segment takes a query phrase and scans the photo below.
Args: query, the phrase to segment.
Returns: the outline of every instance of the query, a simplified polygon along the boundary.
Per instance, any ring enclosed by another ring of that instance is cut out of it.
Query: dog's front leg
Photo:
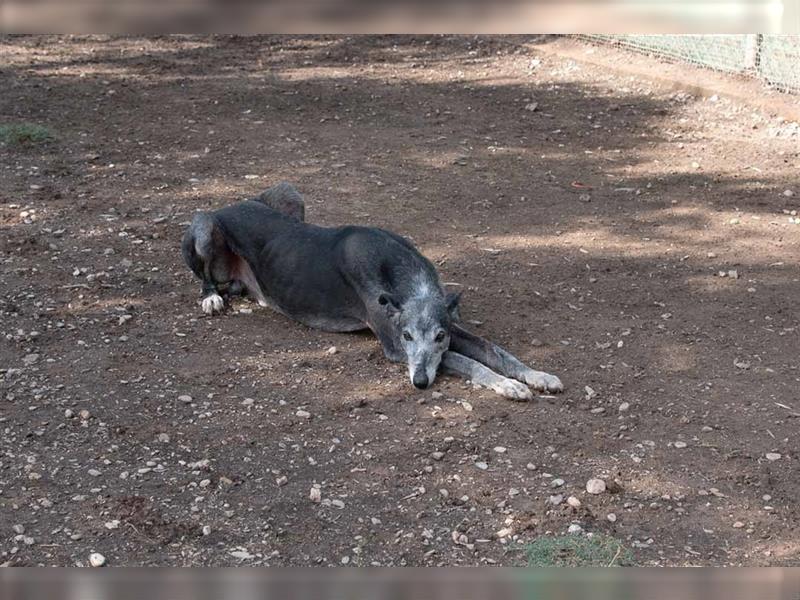
[[[525,383],[539,391],[552,392],[563,392],[563,385],[559,378],[553,375],[530,368],[506,350],[487,340],[471,333],[453,323],[451,327],[451,337],[450,348],[483,364],[495,371],[503,375]]]
[[[491,389],[504,397],[514,400],[531,400],[533,396],[529,388],[518,381],[499,375],[484,365],[473,359],[453,351],[446,351],[442,357],[442,368],[447,372],[471,380],[474,384]]]

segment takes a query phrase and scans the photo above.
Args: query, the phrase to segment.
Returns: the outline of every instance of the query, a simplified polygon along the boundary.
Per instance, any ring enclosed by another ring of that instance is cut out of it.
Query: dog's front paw
[[[491,386],[491,389],[502,396],[513,400],[522,401],[532,400],[533,395],[528,387],[517,381],[510,379],[503,379],[503,380]]]
[[[526,373],[524,377],[526,383],[538,391],[542,392],[559,393],[563,391],[563,385],[560,379],[556,376],[546,373],[532,370]]]
[[[218,312],[221,312],[224,306],[224,302],[221,296],[217,294],[212,294],[202,299],[201,306],[204,313],[208,315],[212,315]]]

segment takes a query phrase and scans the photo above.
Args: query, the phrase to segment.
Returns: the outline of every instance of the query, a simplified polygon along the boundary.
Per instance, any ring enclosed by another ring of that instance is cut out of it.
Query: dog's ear
[[[447,310],[451,318],[455,322],[459,322],[461,318],[459,307],[460,307],[461,292],[456,293],[447,293],[445,300]]]
[[[378,297],[378,303],[385,308],[389,316],[393,316],[397,314],[401,311],[400,305],[396,298],[390,294],[383,292]]]

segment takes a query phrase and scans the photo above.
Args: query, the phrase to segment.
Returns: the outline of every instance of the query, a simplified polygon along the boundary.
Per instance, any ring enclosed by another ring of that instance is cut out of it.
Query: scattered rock
[[[597,478],[592,478],[587,481],[586,486],[586,491],[591,494],[596,495],[603,493],[606,489],[606,484],[604,480]]]
[[[551,481],[551,487],[559,487],[563,486],[565,482],[564,480],[560,478],[556,478]]]
[[[784,196],[790,198],[794,196],[794,191],[790,189],[786,189],[783,193]]]
[[[551,504],[556,505],[558,505],[562,503],[563,499],[563,495],[559,494],[554,494],[556,495],[551,495],[548,500]]]
[[[431,453],[431,458],[434,460],[439,461],[443,459],[444,455],[444,453],[440,451],[436,451]]]
[[[329,355],[333,355],[337,353],[338,351],[337,347],[335,346],[330,346],[326,351],[327,354]]]
[[[321,503],[321,491],[319,487],[315,486],[310,489],[309,498],[312,502],[317,503]]]
[[[581,502],[579,499],[574,496],[569,496],[567,499],[567,504],[573,508],[578,508],[581,506]]]
[[[494,452],[498,453],[499,454],[504,454],[507,452],[507,448],[502,446],[497,446],[493,448]]]
[[[617,516],[613,513],[609,513],[606,518],[609,522],[614,523],[617,521]]]
[[[29,366],[34,364],[39,361],[40,355],[35,353],[32,353],[27,355],[23,358],[23,363],[27,366]]]
[[[673,444],[674,447],[678,449],[682,449],[687,447],[687,443],[683,441],[675,441]]]
[[[311,416],[310,412],[301,409],[296,411],[295,415],[300,418],[309,419]]]
[[[93,567],[103,567],[107,562],[105,557],[103,554],[95,552],[89,555],[89,564]]]
[[[480,462],[476,462],[475,465],[478,469],[482,470],[486,470],[488,469],[488,465],[486,462],[478,461]]]
[[[630,403],[628,402],[622,402],[618,407],[618,412],[622,413],[623,412],[627,412],[630,408]]]
[[[770,461],[776,461],[781,459],[782,455],[778,453],[766,453],[765,457]]]
[[[513,528],[506,527],[496,532],[497,537],[500,539],[510,536],[513,532]]]
[[[568,534],[578,534],[584,531],[581,525],[576,523],[574,523],[569,525],[568,530],[567,529]]]
[[[192,402],[192,397],[189,395],[178,395],[178,400],[183,403],[188,404]]]
[[[737,521],[733,523],[733,528],[738,529],[740,529],[744,527],[745,525],[744,523],[740,521]]]

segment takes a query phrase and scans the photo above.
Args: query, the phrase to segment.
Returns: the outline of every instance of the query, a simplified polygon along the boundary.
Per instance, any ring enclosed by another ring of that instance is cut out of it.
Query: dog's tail
[[[261,193],[253,199],[260,202],[284,215],[295,218],[300,221],[305,221],[305,207],[303,198],[294,186],[286,182],[280,182]]]

